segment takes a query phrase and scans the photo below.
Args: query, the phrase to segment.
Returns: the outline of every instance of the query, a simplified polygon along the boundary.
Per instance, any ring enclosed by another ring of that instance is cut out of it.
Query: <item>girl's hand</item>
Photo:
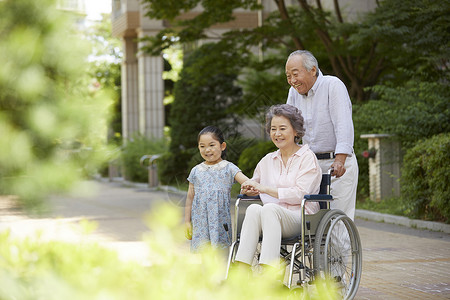
[[[186,222],[185,225],[186,229],[185,227],[185,236],[188,240],[192,240],[192,227],[191,222]]]
[[[261,191],[261,186],[258,182],[251,180],[247,180],[242,184],[242,188],[244,189],[256,191]]]
[[[257,190],[251,189],[241,189],[241,194],[243,194],[249,196],[256,196],[260,194],[261,193]]]
[[[260,186],[259,183],[256,182],[251,180],[248,180],[244,182],[241,187],[241,193],[250,196],[255,196],[259,194],[260,192],[258,188],[256,188]]]

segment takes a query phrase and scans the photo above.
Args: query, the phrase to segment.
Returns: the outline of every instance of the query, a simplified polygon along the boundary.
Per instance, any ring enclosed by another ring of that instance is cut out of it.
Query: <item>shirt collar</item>
[[[301,156],[309,149],[309,145],[305,144],[304,145],[300,145],[300,149],[292,155],[300,157]],[[278,150],[274,152],[273,151],[271,155],[272,159],[282,159],[281,154],[281,152],[278,148]]]
[[[313,95],[315,94],[319,85],[323,78],[323,75],[320,69],[318,71],[319,74],[314,84],[310,90],[309,92],[308,90],[308,96]]]

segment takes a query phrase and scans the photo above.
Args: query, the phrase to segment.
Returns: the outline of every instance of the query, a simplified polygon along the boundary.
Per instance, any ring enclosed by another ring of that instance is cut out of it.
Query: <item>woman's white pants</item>
[[[236,260],[248,264],[252,264],[259,240],[262,233],[261,253],[259,263],[276,266],[279,264],[281,241],[282,237],[287,238],[300,234],[301,230],[301,210],[293,211],[274,203],[268,203],[262,206],[257,204],[252,204],[247,208],[241,231],[239,247],[236,256]]]

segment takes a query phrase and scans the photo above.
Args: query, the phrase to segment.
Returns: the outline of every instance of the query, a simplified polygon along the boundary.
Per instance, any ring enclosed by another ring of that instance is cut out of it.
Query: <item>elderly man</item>
[[[334,168],[331,190],[334,200],[331,204],[331,209],[340,209],[354,220],[358,174],[358,164],[353,150],[354,134],[351,102],[345,85],[339,78],[332,76],[324,76],[319,69],[317,60],[310,51],[298,50],[291,53],[287,60],[285,69],[288,82],[291,86],[286,103],[295,106],[301,110],[305,121],[305,134],[303,138],[303,144],[308,144],[310,148],[317,156],[322,172],[326,172],[330,167]]]

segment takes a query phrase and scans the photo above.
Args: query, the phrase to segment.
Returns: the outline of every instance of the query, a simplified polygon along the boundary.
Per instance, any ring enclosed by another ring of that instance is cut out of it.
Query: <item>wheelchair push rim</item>
[[[362,264],[362,251],[360,238],[354,222],[340,210],[331,210],[321,220],[316,233],[313,262],[314,266],[315,279],[326,279],[335,281],[339,293],[343,299],[353,299],[358,289],[361,276]]]

